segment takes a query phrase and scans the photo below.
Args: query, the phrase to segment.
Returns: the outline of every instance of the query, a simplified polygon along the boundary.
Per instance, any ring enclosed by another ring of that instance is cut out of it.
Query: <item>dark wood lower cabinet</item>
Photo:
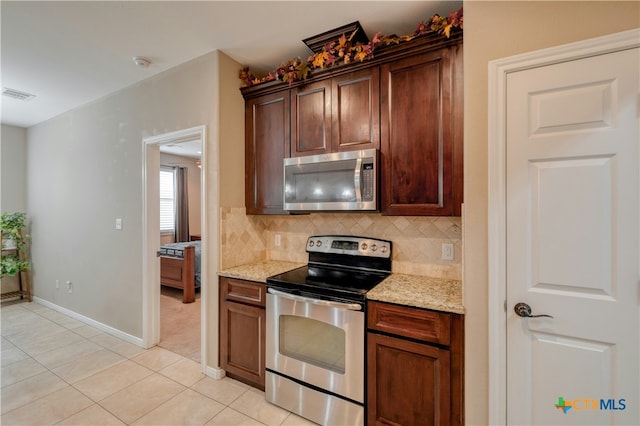
[[[382,303],[370,303],[368,315],[367,352],[367,425],[400,425],[404,426],[419,425],[463,425],[463,376],[462,371],[463,317],[459,315],[411,308]]]
[[[264,304],[265,284],[220,277],[220,358],[221,366],[228,376],[262,390],[265,388],[265,326],[266,314]]]
[[[369,407],[370,425],[450,425],[449,352],[446,350],[397,338],[370,333],[368,346],[369,378]]]
[[[464,351],[464,316],[456,314],[370,301],[367,306],[367,389],[366,404],[368,425],[424,426],[431,425],[464,425],[463,357]],[[228,376],[262,390],[265,390],[265,309],[266,287],[263,283],[220,277],[220,364]]]

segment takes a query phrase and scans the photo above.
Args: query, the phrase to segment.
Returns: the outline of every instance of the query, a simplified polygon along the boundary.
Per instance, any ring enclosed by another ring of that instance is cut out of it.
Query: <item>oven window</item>
[[[282,355],[342,374],[345,374],[345,330],[317,320],[291,315],[280,315],[279,320],[279,351]]]

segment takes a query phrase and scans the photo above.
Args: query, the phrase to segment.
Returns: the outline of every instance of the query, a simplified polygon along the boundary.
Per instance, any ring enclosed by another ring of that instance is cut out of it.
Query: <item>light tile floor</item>
[[[200,365],[192,360],[158,347],[145,350],[35,302],[10,304],[5,303],[0,307],[1,321],[1,386],[0,390],[1,412],[0,424],[5,425],[292,425],[312,425],[315,424],[266,402],[263,392],[228,378],[216,380],[202,374]]]

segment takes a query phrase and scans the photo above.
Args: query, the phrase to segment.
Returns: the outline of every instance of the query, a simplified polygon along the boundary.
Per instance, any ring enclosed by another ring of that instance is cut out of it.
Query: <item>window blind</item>
[[[160,173],[160,228],[161,232],[174,232],[175,228],[175,193],[174,170],[170,168],[161,168]]]

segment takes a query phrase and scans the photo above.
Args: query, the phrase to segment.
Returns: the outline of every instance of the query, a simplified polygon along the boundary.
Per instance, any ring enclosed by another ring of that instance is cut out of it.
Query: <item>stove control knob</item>
[[[385,245],[384,244],[381,248],[381,252],[384,253],[386,253],[388,249],[389,248]]]
[[[316,242],[316,246],[319,247],[323,246],[322,245],[322,241],[321,240],[317,240]]]
[[[375,243],[371,246],[371,250],[375,252],[377,249],[378,248],[376,244]]]
[[[309,242],[309,246],[312,247],[314,246],[314,241],[310,240]]]
[[[362,243],[361,246],[361,250],[366,251],[368,249],[368,245],[366,243]]]

